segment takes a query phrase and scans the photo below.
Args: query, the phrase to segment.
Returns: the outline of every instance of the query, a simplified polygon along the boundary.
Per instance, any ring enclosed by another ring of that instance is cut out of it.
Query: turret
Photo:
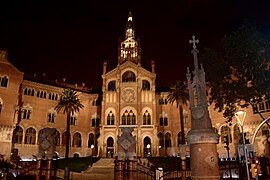
[[[132,12],[129,12],[128,19],[126,24],[125,33],[125,40],[123,41],[118,41],[118,64],[121,64],[127,61],[130,61],[136,64],[140,65],[141,57],[141,51],[140,44],[139,42],[135,40],[135,28],[131,13]]]

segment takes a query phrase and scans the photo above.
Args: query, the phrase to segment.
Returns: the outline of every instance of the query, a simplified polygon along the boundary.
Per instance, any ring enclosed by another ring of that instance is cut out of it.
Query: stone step
[[[100,160],[93,164],[93,167],[109,167],[113,166],[114,168],[114,159],[112,158],[101,158]]]

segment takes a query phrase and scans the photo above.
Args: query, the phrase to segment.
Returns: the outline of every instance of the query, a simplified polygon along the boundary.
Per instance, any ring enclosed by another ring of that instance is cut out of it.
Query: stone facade
[[[155,84],[156,78],[155,63],[151,60],[151,69],[147,70],[141,66],[141,52],[140,41],[135,38],[135,30],[131,14],[129,14],[126,30],[126,35],[124,40],[119,40],[118,57],[118,66],[108,72],[106,61],[103,65],[102,84],[102,92],[98,93],[89,90],[83,85],[72,85],[68,84],[64,81],[52,81],[46,80],[46,77],[32,78],[26,76],[10,63],[7,59],[7,53],[1,50],[0,57],[0,70],[1,82],[5,76],[8,80],[7,84],[3,83],[0,87],[0,100],[1,104],[0,125],[0,154],[4,154],[6,158],[10,157],[12,147],[18,150],[18,154],[21,158],[30,159],[39,152],[37,143],[39,134],[43,128],[56,128],[58,136],[56,147],[56,154],[61,157],[64,157],[65,151],[65,141],[66,115],[61,112],[57,114],[54,110],[60,95],[64,88],[69,87],[77,91],[84,108],[77,113],[72,118],[70,155],[88,156],[93,155],[103,157],[114,157],[117,153],[117,136],[120,135],[122,127],[129,127],[133,128],[132,136],[136,137],[136,156],[147,156],[149,151],[151,156],[158,156],[162,155],[173,156],[187,153],[180,149],[180,127],[179,112],[175,104],[169,104],[167,100],[168,90],[163,91],[158,89]],[[215,128],[220,136],[217,146],[219,157],[223,158],[227,158],[227,153],[224,147],[224,133],[230,134],[231,139],[230,144],[230,154],[232,157],[237,155],[237,147],[239,140],[239,135],[235,118],[231,127],[227,124],[221,113],[215,112],[212,104],[208,108],[213,127]],[[264,142],[269,138],[269,128],[265,125],[258,133],[255,139],[255,151],[269,157],[269,144]],[[245,129],[247,136],[251,141],[256,130],[262,122],[261,118],[258,114],[254,114],[251,108],[247,110],[247,117],[245,123]],[[191,130],[191,118],[189,106],[184,106],[185,128],[185,135]],[[269,117],[270,108],[265,107],[264,117]],[[257,143],[266,145],[258,149]],[[21,116],[18,115],[20,111]]]

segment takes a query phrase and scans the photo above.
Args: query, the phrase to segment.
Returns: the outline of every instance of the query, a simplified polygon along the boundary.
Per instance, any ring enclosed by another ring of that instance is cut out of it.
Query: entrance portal
[[[151,140],[148,136],[144,138],[144,157],[150,157],[151,155]]]
[[[114,141],[112,137],[109,137],[107,140],[107,145],[106,154],[106,158],[113,158],[114,156]]]

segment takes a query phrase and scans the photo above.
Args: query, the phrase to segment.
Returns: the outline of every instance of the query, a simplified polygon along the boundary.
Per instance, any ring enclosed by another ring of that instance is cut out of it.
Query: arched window
[[[26,87],[24,90],[24,95],[28,95],[28,91],[31,89],[28,90]]]
[[[88,143],[88,148],[92,148],[90,147],[95,145],[95,137],[93,133],[91,133],[89,134]]]
[[[147,157],[151,156],[151,140],[147,135],[144,139],[144,156]]]
[[[67,132],[64,132],[62,135],[62,145],[66,145],[67,139]],[[69,137],[69,143],[71,140],[70,135]]]
[[[164,143],[166,142],[164,142],[165,138],[164,140],[164,136],[161,132],[158,134],[159,142],[159,148],[163,148],[164,147]]]
[[[132,110],[131,109],[128,113],[127,109],[123,114],[122,117],[122,125],[135,125],[136,123],[136,117]]]
[[[136,77],[134,73],[130,71],[128,71],[124,73],[122,77],[122,82],[135,82],[136,81]]]
[[[70,116],[70,125],[78,125],[78,121],[77,116],[79,115],[76,114],[74,114]]]
[[[99,127],[100,123],[100,116],[96,114],[95,113],[92,117],[92,127]]]
[[[29,120],[33,117],[31,117],[32,115],[32,107],[29,105],[25,106],[24,106],[22,110],[22,119]]]
[[[170,133],[166,133],[165,136],[165,147],[171,147],[171,137]]]
[[[149,91],[150,89],[150,85],[149,81],[145,80],[142,80],[142,90],[145,91]]]
[[[1,97],[0,100],[0,115],[1,115],[3,104]]]
[[[240,139],[242,139],[242,136],[240,130],[240,126],[237,124],[235,124],[233,128],[233,132],[234,144],[239,144],[240,143]]]
[[[55,136],[55,146],[59,146],[60,144],[60,132],[57,130],[56,129]]]
[[[31,127],[26,130],[25,139],[24,143],[27,144],[35,144],[36,142],[36,130],[33,128]]]
[[[113,113],[111,112],[113,111],[110,111],[107,116],[107,125],[114,125],[115,117]]]
[[[14,129],[13,133],[12,142],[13,143],[21,144],[23,139],[23,129],[19,126],[18,126]]]
[[[168,119],[165,115],[164,118],[162,115],[160,118],[160,126],[168,126]]]
[[[5,87],[7,87],[8,82],[8,78],[9,77],[5,76],[1,78],[0,86]]]
[[[77,132],[76,132],[73,137],[73,141],[72,146],[75,147],[81,147],[81,143],[82,139],[81,138],[81,134]]]
[[[178,147],[183,144],[183,140],[181,134],[181,132],[178,133],[178,139],[177,137],[178,141],[177,140],[178,143]]]
[[[47,122],[51,123],[55,123],[56,117],[56,111],[54,109],[50,109],[48,113],[47,114]]]
[[[225,137],[228,137],[228,142],[231,143],[232,142],[231,131],[230,127],[226,125],[225,125],[221,127],[221,134],[220,139],[221,137],[221,143],[224,144],[225,142]]]
[[[116,81],[110,81],[108,84],[108,91],[116,91]]]
[[[40,91],[38,89],[36,96],[39,97],[40,97]]]
[[[146,110],[143,116],[143,125],[151,125],[151,117],[150,113]]]

